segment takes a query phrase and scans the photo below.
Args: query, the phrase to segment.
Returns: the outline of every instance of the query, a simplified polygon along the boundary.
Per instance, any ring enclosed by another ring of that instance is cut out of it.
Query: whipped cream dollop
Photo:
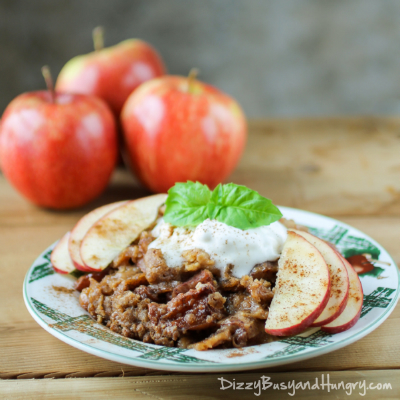
[[[182,251],[193,249],[201,249],[208,253],[211,259],[215,261],[215,266],[223,273],[228,265],[233,265],[232,275],[238,278],[249,274],[254,265],[267,261],[273,261],[279,258],[282,248],[287,236],[287,229],[279,222],[275,222],[267,226],[244,230],[229,226],[219,221],[207,219],[196,227],[173,227],[161,218],[151,233],[156,238],[148,247],[160,249],[169,268],[180,267],[185,260],[182,256]]]

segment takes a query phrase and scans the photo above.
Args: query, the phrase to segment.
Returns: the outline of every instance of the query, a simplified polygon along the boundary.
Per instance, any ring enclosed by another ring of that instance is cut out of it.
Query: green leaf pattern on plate
[[[45,277],[46,276],[54,274],[55,272],[50,262],[51,250],[50,250],[44,254],[43,257],[46,261],[42,264],[35,266],[30,276],[29,283],[31,283],[35,281]]]

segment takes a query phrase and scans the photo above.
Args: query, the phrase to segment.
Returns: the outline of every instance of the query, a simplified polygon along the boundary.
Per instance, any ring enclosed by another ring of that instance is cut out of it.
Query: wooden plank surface
[[[400,235],[400,119],[354,119],[283,121],[257,121],[250,124],[251,131],[246,151],[240,165],[230,179],[235,182],[245,184],[273,199],[275,203],[300,208],[333,216],[362,230],[382,244],[392,255],[396,262],[400,264],[400,249],[398,242]],[[80,217],[94,207],[114,201],[146,195],[146,191],[138,187],[135,181],[127,172],[117,171],[108,190],[97,200],[80,210],[63,213],[39,209],[26,202],[9,185],[0,175],[0,294],[0,378],[86,377],[106,377],[162,374],[160,372],[114,363],[89,355],[64,344],[47,333],[34,322],[25,308],[22,297],[22,284],[25,273],[38,254],[73,226]],[[324,371],[396,369],[400,367],[400,349],[397,344],[400,310],[398,306],[388,320],[374,332],[358,342],[334,353],[306,361],[275,368],[274,371]]]
[[[400,215],[400,118],[355,118],[353,119],[324,119],[269,121],[252,122],[250,139],[240,167],[232,177],[235,182],[245,184],[272,198],[277,204],[299,208],[329,215]]]
[[[224,399],[228,398],[241,400],[258,398],[267,398],[271,400],[294,399],[350,399],[354,398],[373,399],[400,399],[400,371],[394,370],[384,370],[382,371],[355,371],[308,373],[249,373],[240,375],[234,374],[190,375],[151,377],[102,378],[60,380],[56,379],[0,381],[0,394],[8,400],[27,399],[38,399],[45,400],[65,398],[81,399],[94,398],[98,400],[121,399],[133,398],[138,399],[183,399]],[[223,382],[217,378],[224,378]],[[235,381],[235,390],[232,388]]]

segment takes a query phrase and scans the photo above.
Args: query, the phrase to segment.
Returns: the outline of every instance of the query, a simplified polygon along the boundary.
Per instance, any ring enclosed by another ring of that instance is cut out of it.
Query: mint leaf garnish
[[[212,193],[208,187],[198,182],[194,183],[189,181],[186,183],[178,183],[169,190],[166,202],[166,210],[164,216],[164,220],[175,226],[196,226],[208,218],[207,206],[209,203]]]
[[[263,197],[257,192],[244,186],[238,185],[231,183],[224,185],[218,185],[212,193],[207,186],[199,183],[188,182],[177,184],[169,190],[164,217],[164,220],[176,226],[194,226],[199,224],[208,218],[217,220],[226,224],[243,230],[268,225],[280,219],[282,215],[278,208],[268,199]]]
[[[259,193],[244,186],[229,183],[225,185],[218,185],[213,192],[211,198],[211,202],[215,204],[214,212],[210,217],[226,224],[243,230],[268,225],[280,219],[282,215],[278,208],[268,199],[263,197]]]

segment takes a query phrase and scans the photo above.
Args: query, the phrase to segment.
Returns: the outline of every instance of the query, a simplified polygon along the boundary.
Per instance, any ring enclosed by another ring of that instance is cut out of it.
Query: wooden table
[[[80,210],[62,213],[43,210],[31,205],[18,195],[0,174],[0,316],[0,379],[0,398],[63,398],[67,397],[86,398],[91,394],[98,399],[123,398],[135,395],[139,398],[223,398],[229,396],[236,398],[254,397],[253,391],[221,391],[218,376],[247,382],[257,380],[264,374],[270,376],[275,382],[311,379],[329,372],[331,381],[355,382],[365,378],[367,383],[390,382],[393,390],[381,391],[367,391],[365,398],[400,398],[400,307],[396,308],[387,321],[367,337],[341,350],[302,362],[240,374],[176,374],[124,365],[98,358],[66,345],[43,330],[30,316],[23,303],[22,284],[25,273],[38,254],[73,226],[80,217],[94,207],[113,201],[147,195],[127,172],[117,171],[107,191],[95,202]],[[230,180],[246,185],[273,199],[276,204],[299,208],[333,216],[362,230],[382,244],[400,264],[400,118],[354,118],[349,119],[327,119],[254,121],[250,123],[250,133],[246,151],[240,165]],[[347,398],[344,392],[298,391],[295,398]],[[262,394],[271,398],[293,398],[285,392],[270,390]]]

